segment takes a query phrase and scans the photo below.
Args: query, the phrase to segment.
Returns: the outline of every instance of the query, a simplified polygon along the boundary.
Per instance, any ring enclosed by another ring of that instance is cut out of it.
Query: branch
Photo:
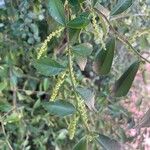
[[[150,63],[150,61],[141,55],[132,45],[127,39],[115,30],[105,15],[99,10],[95,8],[96,12],[102,16],[106,21],[113,33],[116,35],[119,40],[129,46],[131,49],[132,50],[141,58],[145,61],[149,63]]]
[[[76,105],[77,109],[79,106],[78,99],[78,95],[76,91],[75,80],[73,68],[72,56],[71,51],[70,45],[69,30],[70,29],[66,28],[66,34],[67,40],[67,44],[68,58],[68,68],[70,77],[71,83],[73,90],[75,98]],[[90,133],[91,132],[89,128],[85,122],[84,121],[82,117],[81,116],[80,111],[79,114],[85,127],[85,131],[88,133]],[[70,16],[69,7],[68,10],[68,19]]]

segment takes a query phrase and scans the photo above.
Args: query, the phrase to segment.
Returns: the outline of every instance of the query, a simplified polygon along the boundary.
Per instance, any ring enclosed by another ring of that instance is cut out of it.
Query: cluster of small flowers
[[[94,30],[94,35],[96,42],[101,44],[103,49],[106,49],[106,46],[104,40],[103,42],[104,36],[102,29],[101,30],[99,26],[98,26],[95,13],[91,14],[93,15],[92,19],[92,23]]]
[[[72,140],[74,137],[76,130],[77,123],[79,119],[80,118],[76,115],[78,114],[76,114],[72,116],[70,123],[68,127],[69,135],[70,140]]]
[[[59,76],[56,84],[53,90],[52,89],[52,94],[50,100],[53,101],[55,100],[58,94],[60,88],[64,81],[67,74],[67,71],[63,71],[65,72],[62,72]]]
[[[80,97],[78,97],[77,101],[78,99],[78,111],[80,112],[81,118],[85,125],[88,127],[88,122],[87,111],[86,106],[84,100]]]
[[[53,37],[59,37],[61,32],[64,30],[64,27],[61,27],[61,28],[53,32],[49,35],[48,35],[46,39],[42,44],[42,46],[39,50],[38,54],[37,59],[41,59],[40,58],[45,51],[46,53],[48,41],[49,43],[50,41]]]

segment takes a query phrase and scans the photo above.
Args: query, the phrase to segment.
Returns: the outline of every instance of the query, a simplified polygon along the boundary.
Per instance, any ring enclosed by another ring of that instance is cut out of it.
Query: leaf
[[[91,44],[87,43],[83,43],[78,45],[72,46],[72,52],[77,56],[85,56],[83,57],[89,56],[92,52],[93,49]]]
[[[0,91],[5,90],[3,89],[7,88],[7,81],[4,80],[3,82],[0,82]]]
[[[37,70],[39,72],[43,75],[47,76],[51,76],[56,75],[65,70],[65,67],[57,62],[58,61],[53,60],[49,58],[43,58],[41,59],[40,59],[35,62],[34,61],[34,66]]]
[[[50,114],[55,115],[61,117],[62,117],[74,114],[76,111],[75,107],[70,103],[63,100],[58,100],[54,102],[47,102],[43,103],[43,105],[44,109],[50,113]]]
[[[49,87],[50,83],[49,79],[47,78],[45,78],[43,82],[43,87],[44,91],[47,91]]]
[[[74,11],[73,12],[77,13],[76,14],[80,12],[80,4],[78,0],[69,0],[69,4],[70,3],[72,7],[70,8]]]
[[[8,75],[8,67],[9,69],[8,65],[4,64],[5,65],[1,65],[0,68],[0,77],[2,78],[6,78]]]
[[[116,39],[112,38],[107,42],[106,46],[106,50],[102,49],[98,54],[96,57],[96,59],[93,65],[93,69],[97,74],[101,75],[105,75],[109,73],[112,65],[114,55],[115,45],[115,40]]]
[[[23,72],[20,68],[16,67],[13,67],[12,71],[13,73],[16,77],[21,78],[23,76]]]
[[[140,61],[137,61],[133,63],[124,73],[116,82],[112,89],[112,95],[116,97],[126,96],[125,95],[127,94],[131,87],[133,81],[139,68]]]
[[[20,116],[22,115],[15,112],[14,112],[12,113],[6,117],[5,121],[9,123],[19,123],[22,116]]]
[[[81,29],[75,29],[69,28],[69,37],[70,41],[72,44],[72,45],[76,43],[78,41]]]
[[[90,22],[89,17],[88,19],[89,13],[87,12],[82,13],[80,16],[79,16],[72,20],[68,22],[67,26],[74,29],[82,29],[86,27],[89,23]]]
[[[65,13],[63,4],[61,0],[48,0],[48,10],[51,16],[59,23],[63,25],[67,24],[66,23],[65,18]]]
[[[12,107],[9,103],[1,102],[0,103],[0,112],[7,112],[11,110],[12,108]]]
[[[87,150],[87,141],[85,137],[81,138],[79,142],[74,146],[73,150]]]
[[[41,104],[41,100],[39,99],[34,103],[33,107],[33,111],[34,110],[40,107]]]
[[[87,63],[87,58],[85,57],[77,57],[76,60],[76,62],[81,70],[82,71],[84,71],[85,68]]]
[[[41,100],[39,98],[34,104],[32,108],[32,114],[31,112],[32,116],[36,109],[38,109],[41,105]]]
[[[111,139],[108,137],[104,135],[100,134],[99,133],[99,137],[97,139],[98,143],[106,150],[123,150],[122,145],[117,141],[113,139]]]
[[[117,15],[125,11],[133,4],[133,0],[119,0],[118,2],[111,11],[110,15],[113,16],[113,15]]]
[[[112,104],[114,105],[109,105],[108,107],[108,111],[110,115],[114,118],[118,117],[118,119],[121,115],[125,115],[123,116],[129,117],[129,112],[126,110],[128,109],[126,109],[120,105],[118,104]]]
[[[94,91],[93,93],[90,89],[86,88],[83,88],[79,87],[78,86],[77,91],[81,96],[84,100],[89,109],[92,110],[96,111],[96,109],[94,105],[95,103],[95,98]]]

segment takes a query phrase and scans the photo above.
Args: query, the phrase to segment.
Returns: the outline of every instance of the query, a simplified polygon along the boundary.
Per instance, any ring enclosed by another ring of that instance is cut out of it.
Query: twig
[[[132,14],[134,15],[130,14],[124,14],[126,15],[121,15],[114,17],[110,18],[110,21],[121,19],[129,17],[149,17],[149,15],[147,14]]]
[[[14,150],[13,149],[7,137],[4,125],[2,121],[1,120],[1,125],[3,133],[5,137],[6,142],[10,150]]]
[[[13,102],[14,110],[16,110],[17,106],[17,101],[16,88],[17,87],[13,86]]]
[[[139,53],[131,44],[127,39],[115,30],[105,15],[99,10],[95,8],[96,12],[102,16],[106,21],[112,31],[117,37],[119,40],[127,45],[140,57],[145,61],[149,63],[150,63],[150,61],[148,60]]]
[[[45,94],[49,95],[49,93],[44,91],[35,91],[22,89],[16,89],[17,91],[26,92],[30,92],[34,94]]]
[[[6,113],[1,117],[3,119],[5,117],[14,110],[15,110],[15,107],[14,107]]]

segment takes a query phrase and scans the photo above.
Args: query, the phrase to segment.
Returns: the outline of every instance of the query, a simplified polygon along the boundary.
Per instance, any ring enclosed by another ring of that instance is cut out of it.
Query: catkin
[[[77,101],[78,99],[77,103],[78,101],[78,108],[77,108],[81,116],[81,118],[85,125],[88,126],[88,121],[87,112],[84,100],[80,97],[78,97]]]
[[[52,94],[50,100],[53,101],[55,100],[58,94],[59,90],[65,79],[65,77],[67,73],[67,71],[65,71],[59,75],[57,82],[53,90],[52,89]]]
[[[69,137],[71,141],[74,137],[76,130],[77,123],[79,119],[79,117],[75,114],[74,114],[71,119],[70,123],[68,127]]]
[[[71,77],[74,83],[75,84],[76,84],[75,73],[74,75],[73,66],[73,62],[70,63],[72,63],[71,68],[70,72],[71,70]]]
[[[46,39],[42,44],[42,46],[39,50],[38,54],[37,59],[41,59],[40,58],[43,54],[44,53],[46,52],[47,48],[48,41],[49,43],[50,41],[53,37],[59,37],[61,32],[64,30],[64,27],[62,27],[57,30],[48,35]]]
[[[100,30],[98,25],[97,22],[95,13],[91,14],[93,15],[92,18],[92,23],[94,30],[94,36],[97,42],[100,43],[101,43],[103,49],[106,49],[105,42],[104,44],[103,37],[104,35],[102,30]]]
[[[77,82],[76,81],[76,80],[73,67],[73,62],[71,57],[71,59],[70,62],[71,60],[70,65],[70,72],[71,78],[74,84],[75,86]],[[68,51],[68,55],[70,55],[72,55],[71,52],[70,50],[70,54],[69,53],[69,49]]]

